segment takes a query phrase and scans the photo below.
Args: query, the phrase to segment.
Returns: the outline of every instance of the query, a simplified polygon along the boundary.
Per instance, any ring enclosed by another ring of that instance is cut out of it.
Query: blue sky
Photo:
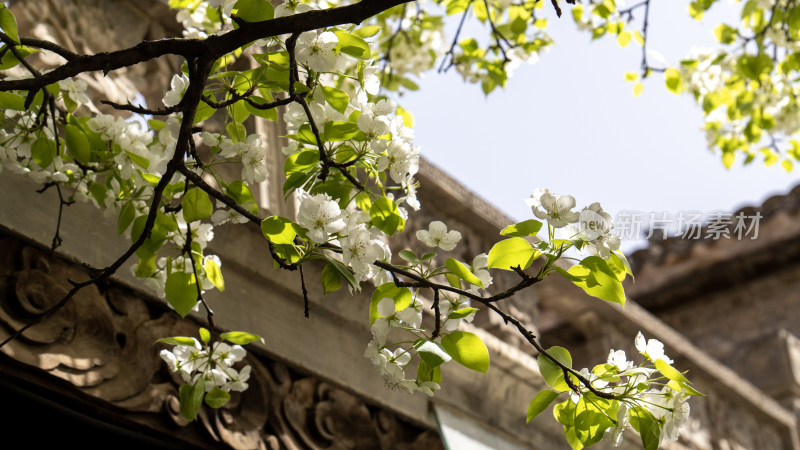
[[[560,19],[551,18],[549,31],[557,44],[535,64],[519,67],[503,92],[498,90],[486,98],[478,86],[464,84],[455,70],[445,74],[430,73],[420,82],[420,90],[400,98],[399,103],[414,113],[416,138],[424,156],[513,218],[521,220],[533,217],[523,201],[537,187],[548,188],[555,193],[574,195],[580,208],[598,200],[612,216],[621,211],[666,212],[674,216],[681,211],[732,211],[744,205],[759,204],[771,195],[785,193],[800,181],[800,168],[788,173],[778,165],[767,168],[758,159],[748,166],[742,166],[741,157],[729,171],[724,168],[718,155],[707,150],[702,125],[702,112],[689,95],[677,96],[667,91],[659,73],[646,80],[644,93],[638,98],[632,96],[632,83],[624,81],[624,72],[638,72],[642,52],[635,43],[622,50],[612,38],[592,42],[587,34],[577,32],[570,17]],[[702,24],[688,17],[685,4],[670,7],[669,2],[652,2],[648,47],[660,51],[671,64],[688,54],[691,46],[716,46],[712,30],[728,12],[722,10],[707,16]],[[643,245],[642,241],[624,244],[626,251]]]

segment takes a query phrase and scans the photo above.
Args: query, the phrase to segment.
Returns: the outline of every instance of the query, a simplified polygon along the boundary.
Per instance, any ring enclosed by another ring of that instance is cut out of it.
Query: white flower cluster
[[[581,212],[573,211],[576,205],[575,199],[570,195],[557,195],[552,193],[547,189],[537,188],[530,198],[525,200],[527,205],[531,207],[533,214],[538,218],[546,221],[554,228],[563,228],[568,238],[584,241],[585,247],[591,254],[607,258],[615,251],[619,249],[621,239],[612,232],[614,227],[612,217],[603,210],[600,204],[596,202],[584,208]]]
[[[377,317],[371,325],[372,338],[364,354],[380,371],[388,385],[402,388],[412,394],[419,391],[431,397],[440,385],[433,380],[417,378],[406,378],[406,370],[421,352],[429,352],[437,355],[444,364],[453,358],[431,339],[419,340],[421,336],[428,337],[428,331],[422,324],[424,306],[420,299],[415,298],[403,309],[397,311],[395,299],[387,297],[380,300],[376,306]],[[439,322],[439,338],[457,330],[462,322],[472,322],[477,309],[471,307],[469,300],[460,296],[452,299],[444,292],[438,298]],[[435,250],[440,249],[448,251],[453,250],[462,237],[458,231],[448,231],[444,223],[436,221],[429,224],[429,230],[421,230],[417,232],[418,239]],[[492,279],[487,269],[488,256],[482,253],[473,260],[471,271],[482,281],[484,289],[492,284]],[[414,345],[408,345],[406,340],[387,343],[387,338],[393,328],[413,335]],[[477,293],[477,285],[471,291]]]
[[[315,243],[322,244],[338,239],[342,250],[343,263],[351,268],[357,281],[372,280],[377,286],[388,280],[388,274],[373,264],[377,260],[389,262],[391,258],[391,251],[382,238],[385,234],[376,228],[368,225],[370,218],[368,213],[357,210],[353,205],[343,211],[338,203],[326,194],[310,195],[301,190],[296,192],[300,201],[297,217],[297,223],[308,230],[308,238]]]
[[[194,384],[201,380],[204,384],[206,393],[216,387],[226,392],[231,391],[241,392],[249,388],[247,383],[251,372],[251,366],[247,365],[240,370],[233,369],[233,365],[243,359],[246,355],[244,348],[238,345],[232,345],[222,342],[217,342],[212,345],[202,345],[193,337],[193,345],[176,345],[171,351],[166,349],[160,351],[160,356],[167,364],[171,372],[179,374],[185,383]]]
[[[615,426],[607,429],[604,436],[616,446],[621,444],[624,431],[630,427],[632,408],[641,408],[652,414],[660,427],[660,440],[676,441],[679,436],[679,428],[687,423],[690,410],[687,400],[689,395],[685,387],[680,389],[650,378],[659,371],[654,366],[658,360],[670,365],[673,361],[665,355],[663,343],[655,339],[646,340],[640,331],[635,338],[635,347],[646,359],[638,366],[632,361],[628,360],[624,350],[610,350],[606,366],[601,370],[590,371],[585,368],[579,372],[590,381],[593,387],[601,392],[612,393],[622,398],[619,402],[619,410]],[[580,399],[581,395],[573,392],[570,399],[576,404]],[[586,388],[580,385],[582,391]]]
[[[255,134],[250,134],[245,141],[235,142],[231,139],[217,133],[201,132],[201,138],[202,142],[210,147],[217,156],[224,159],[234,159],[241,160],[242,166],[241,178],[243,182],[250,184],[259,183],[265,181],[267,177],[266,152],[265,146],[259,135]]]

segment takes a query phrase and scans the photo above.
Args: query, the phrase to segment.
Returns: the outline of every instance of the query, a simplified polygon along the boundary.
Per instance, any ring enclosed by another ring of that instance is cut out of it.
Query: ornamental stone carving
[[[174,435],[188,444],[204,447],[224,446],[245,449],[384,449],[443,448],[437,432],[412,425],[388,411],[367,405],[363,400],[342,389],[315,377],[306,376],[266,356],[250,352],[243,364],[250,364],[253,369],[246,395],[234,394],[231,401],[221,409],[202,408],[196,423],[187,422],[179,413],[178,386],[183,383],[178,375],[169,372],[158,356],[161,345],[153,343],[163,336],[196,335],[198,325],[173,313],[161,302],[150,300],[116,284],[85,288],[49,317],[43,314],[67,294],[70,280],[83,280],[87,275],[83,270],[56,258],[7,234],[0,239],[0,340],[31,321],[41,321],[23,335],[0,349],[7,356],[70,383],[74,388],[94,398],[98,408],[119,411],[129,419]]]

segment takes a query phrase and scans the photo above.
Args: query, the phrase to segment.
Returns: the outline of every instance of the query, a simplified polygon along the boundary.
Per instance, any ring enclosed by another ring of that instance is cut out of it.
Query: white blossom
[[[297,223],[303,227],[309,230],[308,235],[309,239],[318,243],[325,243],[330,239],[330,235],[340,232],[345,228],[346,224],[344,220],[345,215],[339,207],[338,203],[326,194],[318,194],[316,195],[307,197],[301,201],[297,216]]]
[[[418,230],[415,236],[429,247],[438,248],[447,251],[453,250],[461,239],[461,235],[460,232],[452,230],[448,232],[446,225],[440,221],[434,221],[429,224],[429,230]]]
[[[174,106],[180,103],[186,90],[190,83],[188,76],[181,74],[174,74],[170,83],[170,90],[166,92],[162,100],[162,102],[165,106],[170,107]]]
[[[558,196],[553,194],[548,190],[539,188],[535,190],[529,199],[526,199],[526,204],[530,206],[535,216],[540,219],[547,220],[549,224],[556,228],[561,228],[570,223],[578,222],[579,217],[579,213],[570,210],[575,207],[575,199],[569,195]]]

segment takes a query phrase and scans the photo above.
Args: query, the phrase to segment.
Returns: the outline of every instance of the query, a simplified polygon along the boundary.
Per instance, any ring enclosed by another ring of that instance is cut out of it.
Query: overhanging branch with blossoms
[[[245,391],[250,369],[234,367],[245,353],[241,346],[260,339],[257,335],[219,330],[203,293],[225,287],[219,258],[205,251],[213,225],[248,222],[259,225],[277,268],[299,271],[306,315],[310,313],[303,264],[323,263],[321,283],[326,294],[344,286],[359,291],[368,280],[376,286],[369,306],[370,341],[365,352],[389,385],[432,396],[441,386],[441,365],[454,361],[473,371],[487,372],[489,352],[479,337],[458,327],[474,318],[478,305],[488,308],[517,330],[537,352],[541,372],[549,388],[533,398],[526,418],[530,421],[564,394],[554,411],[573,447],[591,446],[606,437],[618,443],[624,429],[639,431],[645,449],[675,437],[688,414],[687,395],[700,395],[666,355],[661,344],[638,335],[634,344],[643,357],[638,365],[613,349],[605,362],[590,369],[575,370],[569,351],[560,347],[542,348],[535,334],[498,304],[552,275],[564,277],[591,296],[625,306],[623,282],[631,273],[609,216],[597,202],[577,211],[575,198],[539,189],[527,200],[535,217],[500,230],[503,240],[467,262],[446,256],[458,246],[461,235],[437,220],[415,234],[428,251],[420,255],[406,249],[393,256],[388,243],[406,228],[407,218],[421,207],[416,197],[419,148],[415,146],[411,114],[397,105],[392,92],[416,88],[413,77],[437,65],[428,45],[442,28],[442,19],[400,0],[369,0],[328,8],[290,0],[276,7],[265,0],[170,1],[187,29],[184,37],[143,42],[128,49],[82,56],[56,43],[22,37],[8,7],[0,7],[0,68],[27,70],[26,76],[0,79],[0,105],[8,111],[0,135],[4,168],[59,188],[59,214],[70,201],[89,201],[117,216],[118,232],[131,236],[129,250],[86,281],[77,283],[42,319],[63,307],[81,288],[105,281],[131,260],[135,276],[158,287],[168,303],[181,317],[203,307],[209,327],[198,330],[199,339],[182,335],[161,340],[175,348],[160,353],[171,369],[182,374],[181,413],[193,420],[203,405],[216,409],[230,400],[230,391]],[[505,85],[511,71],[523,60],[532,61],[553,42],[534,13],[544,2],[444,0],[445,14],[474,18],[488,26],[488,45],[471,38],[453,41],[444,60],[487,93]],[[103,101],[116,110],[164,118],[144,118],[145,127],[97,111],[78,75],[94,71],[109,72],[172,54],[185,60],[163,97],[163,108]],[[263,138],[246,126],[249,117],[276,121],[280,113],[287,126],[284,196],[294,195],[298,204],[297,217],[262,216],[249,186],[266,180]],[[597,37],[613,33],[623,47],[632,39],[646,41],[650,0],[619,12],[611,0],[570,7],[574,21]],[[752,24],[759,53],[740,63],[742,74],[765,90],[764,38],[785,19],[779,7],[772,7],[769,22]],[[692,83],[692,64],[664,70],[668,88]],[[46,73],[27,60],[39,51],[57,54],[66,61]],[[515,273],[520,279],[504,291],[490,293],[492,269]],[[768,114],[741,108],[752,117],[750,129],[771,130]],[[624,28],[643,6],[644,20],[638,36]],[[230,178],[219,167],[240,163],[241,176]],[[431,304],[433,328],[422,324],[427,302]],[[653,73],[642,45],[642,76]],[[35,325],[34,321],[14,333],[0,347]],[[695,88],[696,97],[712,95]],[[550,6],[561,16],[557,1]]]

